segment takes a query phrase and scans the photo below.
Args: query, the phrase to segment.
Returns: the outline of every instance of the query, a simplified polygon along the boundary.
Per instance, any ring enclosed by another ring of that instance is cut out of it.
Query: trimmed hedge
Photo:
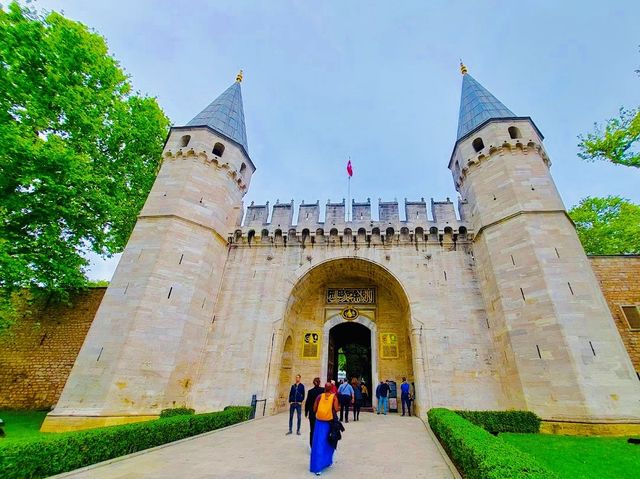
[[[454,412],[444,408],[435,408],[428,411],[428,420],[432,429],[449,455],[466,479],[558,479],[557,475],[539,463],[531,456],[506,443],[498,437],[493,436],[480,427],[473,424]]]
[[[179,407],[180,408],[175,408],[163,409],[160,414],[160,419],[182,415],[191,415],[195,414],[195,410],[191,408]]]
[[[183,415],[151,421],[70,433],[53,434],[47,438],[13,443],[0,449],[0,476],[4,479],[33,479],[42,478],[61,473],[185,438],[231,425],[247,420],[251,409],[247,407],[234,407],[224,411],[197,415]]]
[[[476,425],[481,427],[490,433],[496,435],[503,432],[526,433],[539,433],[541,420],[535,413],[528,411],[511,410],[507,411],[458,411],[457,409],[456,413]]]

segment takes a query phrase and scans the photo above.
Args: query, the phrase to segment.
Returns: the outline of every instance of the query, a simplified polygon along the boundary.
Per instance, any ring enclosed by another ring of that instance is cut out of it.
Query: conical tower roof
[[[232,85],[189,122],[186,126],[207,126],[237,143],[243,147],[248,156],[248,148],[244,117],[242,96],[240,83],[242,79],[242,74],[240,73],[237,78],[236,82]]]
[[[466,72],[466,68],[462,65],[463,79],[458,126],[457,141],[471,132],[490,119],[503,118],[516,118],[516,115],[504,105],[470,75]]]

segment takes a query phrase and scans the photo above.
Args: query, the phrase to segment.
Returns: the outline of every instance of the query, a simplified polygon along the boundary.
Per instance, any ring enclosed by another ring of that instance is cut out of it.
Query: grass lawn
[[[7,411],[1,410],[0,417],[4,420],[6,437],[0,439],[0,447],[15,440],[34,439],[41,437],[46,433],[39,433],[39,428],[47,413],[46,411]]]
[[[627,438],[558,436],[543,434],[527,434],[503,433],[498,436],[519,449],[528,453],[559,474],[561,478],[582,478],[613,479],[636,478],[640,477],[640,445],[627,444]]]

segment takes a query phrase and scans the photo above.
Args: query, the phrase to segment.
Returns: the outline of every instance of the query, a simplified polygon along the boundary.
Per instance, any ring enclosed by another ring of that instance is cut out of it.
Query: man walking
[[[402,378],[401,390],[402,412],[402,416],[405,416],[405,404],[409,416],[411,416],[411,403],[410,386],[405,377]]]
[[[343,421],[343,415],[346,409],[345,423],[348,423],[349,407],[354,401],[354,392],[352,386],[346,380],[339,386],[338,391],[340,407],[340,421]]]
[[[388,408],[388,396],[390,388],[388,384],[381,380],[376,389],[376,396],[378,403],[377,412],[378,416],[382,410],[386,416]]]
[[[320,378],[316,377],[313,381],[314,387],[309,390],[305,404],[305,417],[308,417],[309,421],[310,429],[310,448],[313,442],[313,436],[316,420],[316,414],[314,410],[315,402],[318,396],[319,396],[324,392],[324,388],[320,387]]]
[[[295,383],[291,387],[289,395],[290,410],[289,421],[289,431],[285,434],[289,435],[292,434],[293,419],[294,411],[297,411],[297,430],[296,434],[300,436],[301,418],[301,406],[305,396],[305,389],[303,384],[301,384],[301,375],[297,374],[295,377]]]

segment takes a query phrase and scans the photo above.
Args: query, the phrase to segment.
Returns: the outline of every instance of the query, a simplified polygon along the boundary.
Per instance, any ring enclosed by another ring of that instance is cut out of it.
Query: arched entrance
[[[345,322],[333,326],[329,332],[327,363],[327,376],[335,380],[346,379],[350,381],[354,378],[360,381],[365,380],[366,384],[371,384],[371,331],[366,327],[360,324],[352,322]]]
[[[280,411],[286,408],[286,402],[282,401],[282,392],[288,390],[293,375],[301,374],[304,385],[311,388],[313,377],[320,377],[323,384],[327,379],[338,379],[338,367],[341,349],[344,356],[346,373],[364,380],[371,393],[380,380],[389,380],[399,384],[404,375],[412,382],[421,380],[414,377],[413,354],[411,338],[412,327],[409,301],[401,284],[390,272],[380,265],[368,260],[353,257],[332,260],[321,263],[304,274],[292,288],[285,315],[276,332],[280,344],[274,346],[275,357],[281,356],[280,373],[277,382],[270,380],[273,390],[279,397],[275,408]],[[288,369],[288,348],[284,348],[290,334],[292,343],[291,369]]]

